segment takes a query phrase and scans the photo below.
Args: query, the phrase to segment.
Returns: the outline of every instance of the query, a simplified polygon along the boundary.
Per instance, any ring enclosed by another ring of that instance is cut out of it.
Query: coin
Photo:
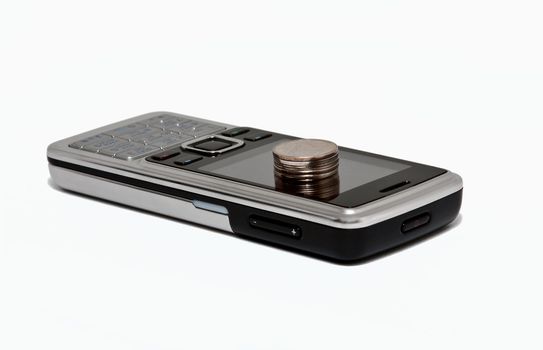
[[[275,183],[277,189],[286,192],[310,197],[323,198],[331,198],[337,196],[339,192],[339,177],[338,173],[339,165],[339,159],[338,148],[336,144],[329,141],[313,139],[299,139],[282,143],[276,146],[273,150]]]
[[[338,173],[332,176],[324,179],[304,182],[296,181],[289,181],[289,179],[283,177],[275,176],[275,185],[277,190],[288,193],[301,196],[326,200],[334,198],[339,194],[339,178]]]
[[[317,139],[299,139],[285,142],[278,145],[273,149],[273,153],[281,160],[299,162],[323,159],[329,156],[337,154],[338,150],[338,146],[334,143],[329,141]]]

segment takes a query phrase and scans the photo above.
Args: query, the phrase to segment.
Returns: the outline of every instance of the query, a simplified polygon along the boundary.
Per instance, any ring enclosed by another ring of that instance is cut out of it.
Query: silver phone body
[[[68,163],[140,181],[238,204],[247,207],[315,223],[327,227],[344,230],[360,229],[372,226],[429,204],[462,190],[463,186],[461,177],[449,171],[428,181],[358,207],[347,208],[222,178],[164,166],[147,161],[143,156],[136,159],[126,160],[69,147],[72,143],[99,133],[166,114],[215,125],[226,130],[236,126],[169,112],[153,112],[102,127],[52,143],[47,149],[47,155],[49,159]],[[52,179],[59,187],[72,191],[142,209],[226,231],[233,232],[230,222],[227,208],[213,203],[189,198],[184,199],[151,190],[55,165],[50,162],[49,168]],[[200,134],[198,138],[207,137]]]

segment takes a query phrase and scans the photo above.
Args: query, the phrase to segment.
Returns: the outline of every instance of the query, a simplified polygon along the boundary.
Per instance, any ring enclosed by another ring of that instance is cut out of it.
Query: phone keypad
[[[168,115],[163,115],[120,127],[71,143],[69,147],[120,159],[127,160],[134,160],[148,155],[157,151],[169,148],[198,137],[219,132],[226,128],[208,123],[199,122],[191,119]]]

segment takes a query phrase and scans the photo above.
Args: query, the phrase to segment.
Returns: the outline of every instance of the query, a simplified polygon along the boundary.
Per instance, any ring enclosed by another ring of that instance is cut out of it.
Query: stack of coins
[[[339,161],[338,148],[336,144],[325,140],[307,139],[299,139],[279,144],[273,149],[274,163],[274,169],[276,188],[283,191],[295,194],[325,199],[337,196],[339,192],[339,178],[338,173]]]

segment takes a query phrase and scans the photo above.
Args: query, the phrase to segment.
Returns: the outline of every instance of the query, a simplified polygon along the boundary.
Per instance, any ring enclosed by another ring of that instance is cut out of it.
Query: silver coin
[[[300,139],[282,143],[273,148],[274,168],[276,175],[292,178],[308,179],[313,178],[322,178],[334,175],[338,168],[339,164],[338,148],[336,144],[329,141],[310,139]]]
[[[286,142],[278,145],[273,149],[275,183],[278,190],[298,195],[315,198],[325,199],[336,197],[339,193],[339,177],[338,173],[339,165],[339,157],[337,145],[331,142],[323,140],[307,139],[301,139]]]
[[[332,156],[338,152],[338,146],[334,143],[329,141],[316,139],[298,139],[296,140],[288,141],[275,146],[273,150],[273,154],[280,159],[288,161],[295,161],[295,162],[316,160],[323,159],[329,156]]]
[[[302,182],[281,177],[275,176],[275,185],[278,190],[288,193],[306,197],[327,200],[334,198],[339,194],[339,177],[337,173],[334,175],[324,179],[308,182]]]

